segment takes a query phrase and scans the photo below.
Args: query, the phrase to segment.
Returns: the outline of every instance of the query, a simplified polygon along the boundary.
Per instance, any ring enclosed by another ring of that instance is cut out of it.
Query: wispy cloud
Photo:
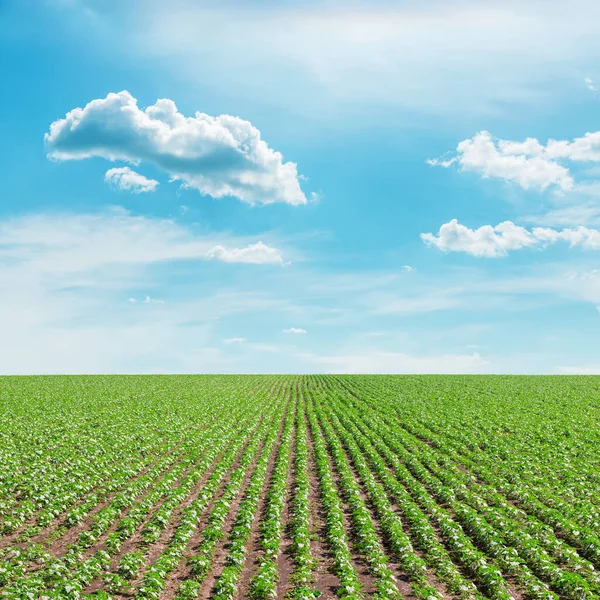
[[[130,191],[135,194],[150,192],[154,191],[159,184],[157,180],[149,179],[127,167],[109,169],[105,174],[104,180],[117,189],[125,191]]]
[[[248,341],[247,340],[246,338],[242,337],[235,337],[231,338],[227,338],[223,340],[224,343],[229,345],[234,344],[243,344]]]
[[[600,224],[600,206],[590,203],[574,204],[574,205],[555,208],[540,214],[531,214],[520,218],[521,221],[541,226],[579,226],[596,225]]]
[[[486,3],[455,0],[427,3],[392,3],[388,1],[275,4],[271,2],[241,7],[236,1],[223,1],[216,7],[210,3],[177,0],[167,6],[159,2],[144,6],[126,3],[123,10],[134,12],[122,21],[137,24],[138,29],[125,40],[134,46],[133,51],[147,59],[159,58],[188,82],[209,78],[221,89],[237,95],[240,88],[259,101],[275,93],[296,110],[307,110],[327,120],[332,111],[318,111],[314,108],[330,102],[346,110],[374,103],[401,106],[423,111],[461,113],[477,110],[485,112],[518,102],[537,104],[556,95],[556,82],[571,79],[574,64],[597,62],[595,23],[600,19],[600,10],[593,0],[575,0],[567,5],[557,1],[520,3],[495,0]],[[528,56],[528,61],[516,60],[516,56]]]
[[[590,91],[595,92],[599,92],[600,88],[591,77],[587,77],[583,79],[586,86]]]
[[[292,327],[290,328],[281,330],[285,334],[308,334],[307,330],[300,328]]]
[[[217,238],[214,234],[202,235],[169,219],[152,218],[133,215],[122,209],[116,209],[111,212],[80,214],[37,214],[0,221],[0,232],[3,242],[0,252],[0,259],[16,261],[27,261],[29,265],[57,273],[82,271],[120,264],[149,264],[166,261],[181,260],[212,260],[250,264],[270,263],[279,265],[282,261],[280,251],[260,242],[241,247],[231,246],[243,240],[230,238],[227,245],[215,244]]]

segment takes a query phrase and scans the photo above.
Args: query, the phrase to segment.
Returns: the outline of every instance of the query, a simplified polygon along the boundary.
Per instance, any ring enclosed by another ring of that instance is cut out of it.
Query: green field
[[[600,598],[600,377],[455,376],[186,376],[5,377],[0,379],[0,598],[254,598]]]

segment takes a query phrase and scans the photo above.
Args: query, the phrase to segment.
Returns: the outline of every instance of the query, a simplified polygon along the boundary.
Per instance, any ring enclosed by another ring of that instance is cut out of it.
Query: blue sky
[[[187,372],[433,372],[600,373],[600,121],[600,49],[596,29],[600,6],[589,0],[531,2],[451,0],[441,2],[185,1],[4,0],[0,5],[0,191],[0,323],[5,341],[0,351],[2,373]]]

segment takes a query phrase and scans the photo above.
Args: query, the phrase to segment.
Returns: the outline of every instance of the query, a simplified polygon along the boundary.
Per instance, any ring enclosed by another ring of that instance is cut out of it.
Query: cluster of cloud
[[[509,251],[518,250],[523,248],[539,246],[543,247],[561,241],[567,242],[571,247],[578,246],[583,248],[596,250],[600,248],[600,230],[590,229],[583,226],[558,230],[546,227],[535,227],[530,230],[517,225],[510,221],[503,222],[495,226],[485,225],[475,229],[471,229],[461,224],[454,219],[442,225],[437,235],[430,233],[424,233],[420,235],[424,242],[445,252],[463,252],[478,257],[494,257],[505,256]]]
[[[307,330],[300,328],[292,327],[290,328],[281,330],[285,334],[308,334]]]
[[[129,191],[136,194],[150,192],[154,191],[159,184],[157,180],[149,179],[127,167],[112,168],[107,171],[104,178],[106,182],[115,188],[124,191]]]
[[[220,245],[215,246],[206,253],[206,258],[220,261],[230,263],[259,264],[283,264],[283,258],[281,252],[277,249],[269,246],[260,241],[254,244],[251,244],[243,248],[236,248],[228,249]]]
[[[167,172],[173,180],[181,181],[183,185],[215,198],[232,196],[251,204],[266,204],[280,202],[294,205],[305,204],[307,200],[300,187],[296,164],[291,162],[283,162],[282,154],[272,149],[261,138],[260,131],[249,122],[237,117],[228,115],[212,116],[198,112],[192,118],[183,115],[171,99],[159,99],[155,104],[143,109],[139,108],[136,99],[127,91],[108,94],[106,98],[92,100],[83,108],[76,108],[67,113],[65,118],[54,121],[44,137],[49,158],[59,161],[101,157],[112,161],[120,160],[135,164],[147,162]],[[126,185],[134,179],[133,173],[113,173],[120,185]]]
[[[523,141],[495,140],[488,131],[481,131],[471,138],[461,141],[457,147],[456,154],[450,158],[429,159],[427,164],[447,168],[454,164],[458,165],[461,170],[477,172],[483,177],[498,178],[516,183],[524,189],[533,189],[544,190],[551,187],[561,192],[567,192],[575,189],[575,182],[568,168],[563,165],[560,161],[583,162],[600,162],[600,131],[586,134],[572,141],[562,140],[549,140],[545,146],[534,138],[528,138]]]

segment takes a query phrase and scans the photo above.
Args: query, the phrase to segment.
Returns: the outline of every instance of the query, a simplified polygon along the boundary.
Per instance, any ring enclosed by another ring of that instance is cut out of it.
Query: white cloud
[[[415,268],[409,265],[404,265],[401,267],[402,271],[407,272],[412,272],[416,269]]]
[[[595,250],[600,249],[600,231],[595,229],[591,229],[581,226],[574,228],[569,228],[561,230],[556,230],[549,228],[545,228],[541,227],[533,228],[532,233],[535,238],[543,243],[551,244],[560,241],[567,242],[571,247],[578,246],[586,249]]]
[[[287,329],[283,329],[282,332],[285,334],[306,334],[307,332],[306,330],[301,328],[292,327]]]
[[[116,209],[111,212],[83,214],[37,214],[0,221],[0,260],[17,262],[27,260],[29,265],[55,274],[81,272],[113,266],[137,264],[141,265],[174,260],[220,260],[225,262],[266,263],[281,263],[281,252],[260,242],[241,248],[227,248],[217,244],[215,236],[201,235],[169,219],[151,218],[133,215],[121,209]],[[239,243],[241,239],[232,239],[230,243]]]
[[[595,250],[600,249],[600,231],[584,227],[568,228],[559,230],[543,227],[536,227],[530,231],[511,222],[506,221],[495,226],[485,225],[474,230],[460,224],[457,220],[453,220],[441,226],[438,234],[424,233],[420,236],[426,244],[436,247],[445,252],[464,252],[479,257],[493,257],[504,256],[510,251],[521,249],[526,247],[543,246],[561,241],[567,242],[571,247],[578,246],[587,249]]]
[[[248,341],[247,340],[247,339],[243,337],[234,337],[232,338],[228,338],[223,340],[224,343],[229,345],[232,344],[242,344]]]
[[[575,184],[567,168],[559,164],[544,152],[544,148],[537,140],[529,138],[523,142],[513,142],[502,140],[495,141],[489,132],[483,131],[478,133],[472,138],[461,141],[457,147],[457,155],[449,160],[429,159],[428,164],[447,168],[457,162],[461,170],[478,172],[483,178],[492,177],[515,182],[525,189],[536,189],[543,190],[553,185],[563,192],[571,190]]]
[[[426,244],[435,246],[445,252],[465,252],[475,256],[483,256],[490,257],[506,255],[508,250],[514,250],[533,245],[537,243],[534,237],[524,228],[520,227],[509,221],[504,222],[496,226],[486,225],[474,230],[458,223],[455,218],[448,223],[442,225],[437,236],[431,233],[424,233],[420,236]]]
[[[136,99],[127,91],[108,94],[107,98],[91,100],[84,108],[76,108],[67,113],[66,117],[52,123],[45,139],[49,157],[55,160],[77,160],[93,157],[127,161],[132,163],[149,162],[169,173],[171,178],[212,197],[234,196],[245,202],[263,204],[282,202],[294,205],[305,204],[307,200],[300,187],[296,163],[284,162],[281,154],[271,149],[261,137],[259,131],[249,122],[230,115],[212,116],[198,112],[191,118],[180,113],[172,100],[162,99],[143,110],[138,107]]]
[[[458,163],[460,170],[477,172],[484,178],[490,177],[515,182],[524,189],[533,189],[544,190],[552,186],[560,192],[569,192],[575,190],[594,195],[597,191],[595,182],[583,182],[577,186],[569,169],[560,162],[568,161],[575,163],[600,163],[600,131],[590,132],[571,141],[549,139],[545,146],[534,138],[528,138],[523,141],[517,141],[494,139],[488,131],[481,131],[471,138],[461,141],[457,146],[456,155],[448,159],[430,159],[426,161],[429,165],[447,168]]]
[[[403,353],[375,351],[356,354],[332,356],[312,356],[313,361],[324,366],[329,373],[372,373],[376,374],[415,373],[443,374],[448,373],[475,373],[483,370],[490,363],[477,353],[469,354],[447,354],[436,356],[415,356]]]
[[[543,151],[545,155],[553,159],[565,159],[577,162],[600,162],[600,131],[586,133],[583,137],[576,138],[572,141],[562,140],[549,140]]]
[[[149,179],[127,167],[109,169],[105,174],[104,180],[119,190],[130,191],[137,194],[154,191],[159,184],[157,180]]]
[[[280,251],[259,241],[244,248],[235,248],[227,249],[220,245],[215,246],[206,253],[207,258],[229,263],[260,264],[283,264],[283,259]]]
[[[583,79],[586,86],[590,91],[595,92],[599,91],[600,87],[595,83],[593,79],[587,77]]]

